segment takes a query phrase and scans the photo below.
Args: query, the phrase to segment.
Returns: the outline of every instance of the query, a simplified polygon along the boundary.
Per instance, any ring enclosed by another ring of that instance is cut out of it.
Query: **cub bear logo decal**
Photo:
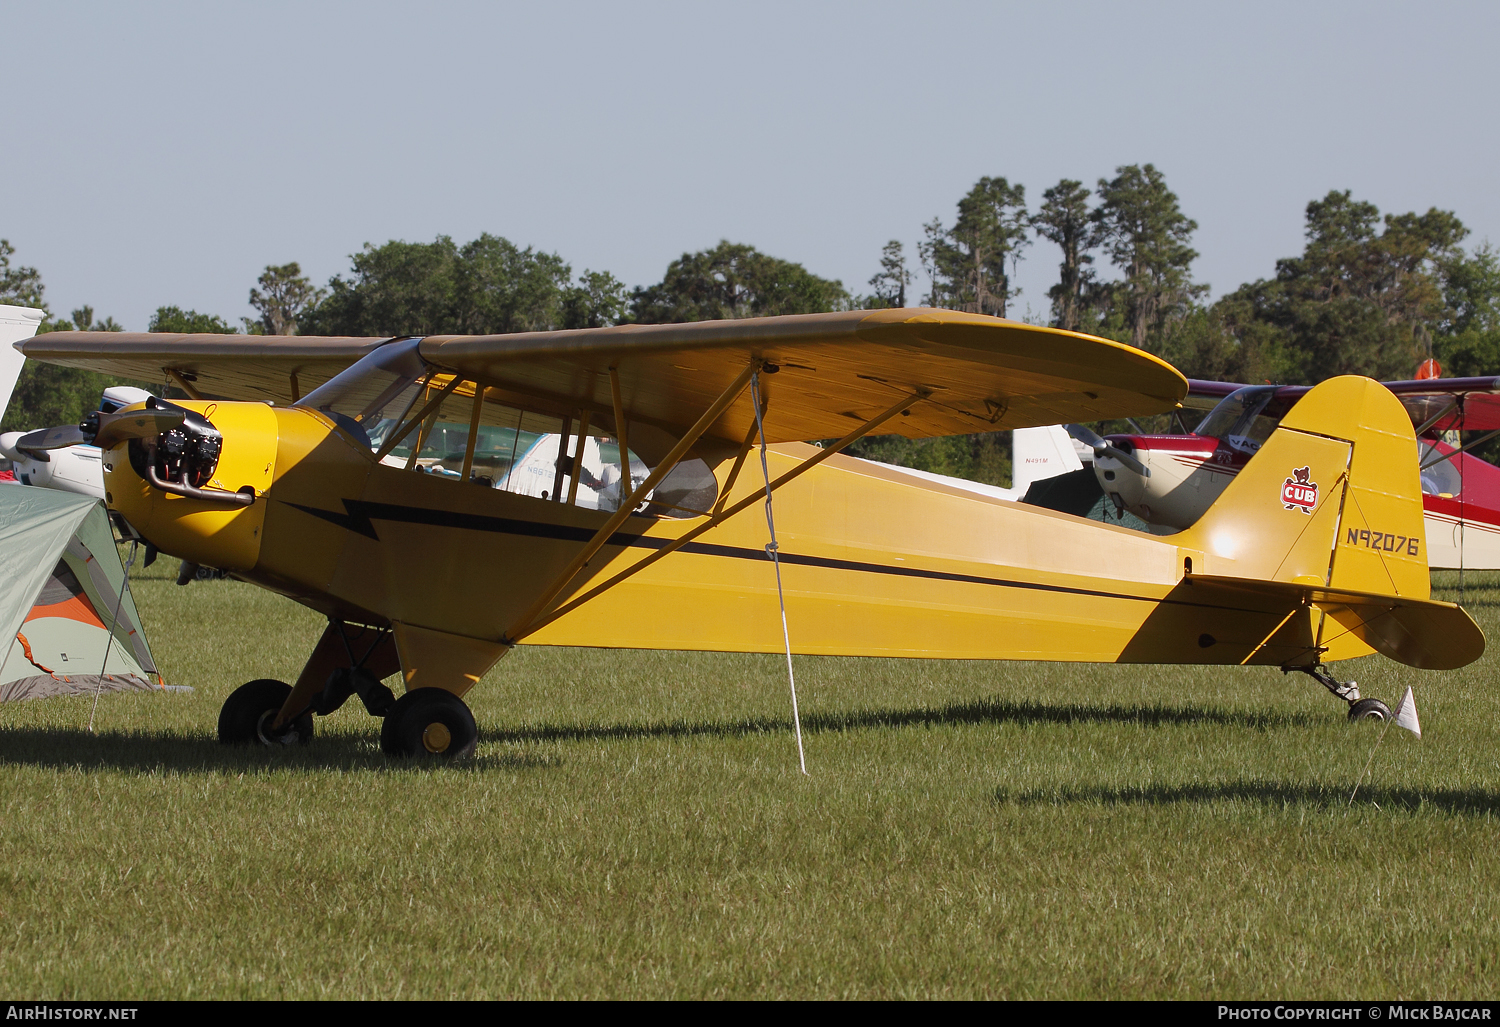
[[[1293,471],[1293,476],[1286,479],[1282,488],[1281,499],[1286,509],[1291,510],[1299,509],[1311,516],[1317,503],[1318,495],[1318,485],[1310,481],[1310,465]]]

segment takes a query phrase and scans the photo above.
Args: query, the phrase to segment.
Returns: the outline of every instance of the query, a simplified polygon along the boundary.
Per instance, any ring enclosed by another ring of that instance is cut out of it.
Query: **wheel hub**
[[[448,727],[440,722],[432,722],[422,732],[422,742],[425,749],[431,753],[442,753],[448,749],[452,741],[452,736]]]
[[[279,711],[274,709],[263,712],[256,724],[256,734],[259,741],[266,746],[288,746],[296,743],[297,737],[295,729],[289,726],[280,733],[272,731],[272,725]]]

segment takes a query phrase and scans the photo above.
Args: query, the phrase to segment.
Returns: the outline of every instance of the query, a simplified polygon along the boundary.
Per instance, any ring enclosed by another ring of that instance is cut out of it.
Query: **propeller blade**
[[[107,451],[122,442],[131,439],[154,437],[183,423],[186,413],[180,409],[168,408],[164,409],[146,409],[114,414],[101,414],[99,418],[99,429],[93,443]]]
[[[19,451],[43,451],[66,448],[74,445],[91,444],[93,439],[76,424],[33,431],[22,436],[15,444],[15,449]]]
[[[1090,447],[1097,452],[1107,445],[1103,439],[1090,429],[1080,424],[1068,424],[1063,427],[1069,436]]]
[[[1096,459],[1105,456],[1112,458],[1143,477],[1150,477],[1150,470],[1135,457],[1116,446],[1083,425],[1077,424],[1069,424],[1064,426],[1067,433],[1073,438],[1093,449]]]
[[[1095,450],[1096,457],[1109,456],[1143,477],[1150,477],[1150,470],[1145,465],[1132,455],[1127,453],[1113,445],[1107,443],[1101,447]]]

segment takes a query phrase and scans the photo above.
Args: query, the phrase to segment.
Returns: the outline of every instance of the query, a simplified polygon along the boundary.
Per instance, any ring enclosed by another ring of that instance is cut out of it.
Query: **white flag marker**
[[[1415,703],[1412,687],[1408,686],[1394,714],[1394,721],[1395,725],[1410,731],[1420,738],[1422,734]]]
[[[1389,729],[1392,723],[1412,732],[1420,739],[1421,733],[1412,687],[1408,686],[1402,698],[1395,709],[1390,719],[1386,720],[1375,745],[1372,749],[1366,764],[1351,794],[1349,805],[1352,806],[1353,801],[1369,770],[1375,754]]]

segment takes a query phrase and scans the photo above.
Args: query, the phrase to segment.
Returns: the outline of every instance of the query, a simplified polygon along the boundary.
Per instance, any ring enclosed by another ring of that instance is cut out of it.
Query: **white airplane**
[[[101,499],[105,498],[100,449],[94,446],[82,445],[47,451],[18,450],[17,444],[25,432],[0,433],[0,455],[11,461],[16,480],[23,485],[46,487]],[[34,308],[0,305],[0,410],[7,408],[25,359],[11,344],[34,336],[45,312]],[[105,389],[98,409],[105,414],[131,404],[143,402],[152,395],[145,390],[122,386]]]
[[[1092,457],[1092,452],[1076,445],[1060,425],[1016,429],[1012,434],[1012,487],[1008,489],[954,477],[873,461],[869,462],[927,481],[935,482],[994,498],[1016,501],[1023,500],[1033,483],[1084,469],[1083,455]]]

